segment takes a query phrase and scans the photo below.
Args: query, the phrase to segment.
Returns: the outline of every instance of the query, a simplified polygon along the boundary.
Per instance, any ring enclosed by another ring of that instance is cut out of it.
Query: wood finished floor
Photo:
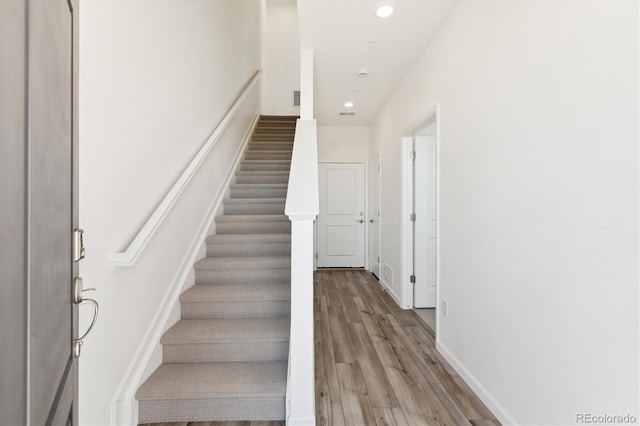
[[[435,349],[435,335],[412,310],[402,310],[380,286],[372,274],[359,270],[320,270],[314,274],[316,401],[316,424],[331,426],[405,425],[409,426],[432,425],[456,425],[495,426],[500,424],[486,407]],[[161,423],[153,426],[283,426],[285,422],[225,422]]]
[[[492,414],[435,349],[435,335],[412,310],[402,310],[380,286],[374,276],[365,271],[322,271],[315,272],[315,299],[316,424],[321,425],[469,425],[486,426],[499,424]]]

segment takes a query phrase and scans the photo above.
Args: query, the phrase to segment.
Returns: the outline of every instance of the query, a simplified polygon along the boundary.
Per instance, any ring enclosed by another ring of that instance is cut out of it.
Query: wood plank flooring
[[[284,426],[285,422],[277,421],[217,421],[215,422],[180,422],[162,423],[158,423],[144,424],[150,426]]]
[[[479,399],[436,350],[434,334],[412,310],[402,310],[380,286],[374,276],[363,270],[319,270],[314,275],[316,402],[316,424],[321,426],[450,425],[496,426],[500,424]],[[163,423],[155,426],[284,426],[284,422],[225,422]]]
[[[434,334],[413,311],[400,309],[369,272],[358,270],[320,270],[315,273],[315,294],[314,298],[315,324],[316,407],[316,424],[321,425],[413,425],[499,425],[498,421],[436,350]]]

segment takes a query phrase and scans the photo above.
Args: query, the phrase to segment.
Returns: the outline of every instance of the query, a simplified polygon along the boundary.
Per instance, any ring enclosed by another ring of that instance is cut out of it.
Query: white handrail
[[[238,111],[259,78],[262,70],[257,70],[244,86],[233,104],[215,129],[170,189],[124,252],[118,252],[111,255],[111,263],[116,266],[132,266],[135,262],[157,229],[200,166]]]
[[[296,127],[285,209],[285,213],[292,223],[291,236],[291,321],[287,386],[287,426],[315,426],[315,392],[314,345],[313,278],[313,222],[319,211],[317,148],[317,136],[316,121],[299,119]]]

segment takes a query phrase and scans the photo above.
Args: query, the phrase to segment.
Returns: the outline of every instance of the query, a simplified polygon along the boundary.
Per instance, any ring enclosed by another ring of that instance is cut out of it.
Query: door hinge
[[[380,166],[378,163],[377,170],[380,171]]]
[[[410,221],[415,222],[416,220],[416,215],[415,213],[411,213],[410,216]]]
[[[416,158],[416,151],[412,151],[411,154],[411,160],[415,160]]]
[[[315,253],[315,259],[318,259],[318,253]]]
[[[410,281],[411,283],[415,283],[416,282],[416,278],[415,275],[411,275],[410,277]]]
[[[380,262],[380,258],[378,255],[377,260],[378,264]]]

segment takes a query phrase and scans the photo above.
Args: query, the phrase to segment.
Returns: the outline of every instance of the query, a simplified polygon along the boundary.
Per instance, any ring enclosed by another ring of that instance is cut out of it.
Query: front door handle
[[[74,339],[73,344],[73,353],[75,357],[80,357],[81,347],[84,342],[84,340],[92,330],[97,320],[99,312],[99,307],[98,302],[94,299],[84,297],[83,294],[86,291],[94,291],[94,288],[83,290],[83,281],[81,277],[77,277],[75,281],[74,296],[73,302],[78,306],[85,304],[90,304],[94,307],[93,318],[88,328],[84,334],[77,339]]]
[[[358,220],[355,222],[362,223],[365,221],[361,219],[362,220]]]

